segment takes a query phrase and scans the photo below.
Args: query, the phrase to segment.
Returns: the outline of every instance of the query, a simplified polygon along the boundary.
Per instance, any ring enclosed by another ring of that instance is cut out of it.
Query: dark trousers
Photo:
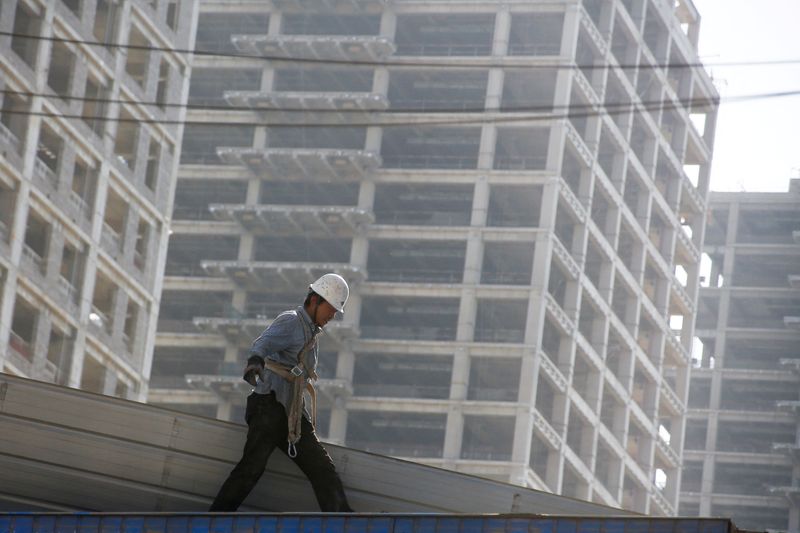
[[[220,490],[209,510],[214,511],[235,511],[249,494],[264,472],[268,458],[276,447],[287,453],[288,423],[285,409],[275,398],[274,394],[262,395],[253,393],[248,397],[245,417],[249,428],[242,458],[232,471]],[[299,467],[310,481],[322,512],[353,512],[347,501],[341,481],[335,469],[334,463],[315,434],[312,424],[303,416],[301,437],[296,445],[297,455],[293,460]]]

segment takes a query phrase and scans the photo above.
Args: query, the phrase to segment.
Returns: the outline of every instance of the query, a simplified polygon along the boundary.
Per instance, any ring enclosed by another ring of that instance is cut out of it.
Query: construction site
[[[191,0],[4,0],[0,6],[0,468],[0,511],[198,512],[205,510],[242,448],[248,384],[241,378],[251,344],[281,312],[302,305],[310,284],[329,271],[343,276],[350,288],[347,310],[326,326],[319,342],[317,432],[333,456],[354,509],[361,513],[492,513],[578,517],[567,525],[526,522],[496,527],[594,531],[735,531],[731,521],[682,521],[675,516],[734,518],[738,527],[798,530],[795,455],[797,370],[798,182],[793,183],[785,217],[769,213],[788,234],[767,251],[778,261],[768,272],[761,268],[762,236],[776,229],[762,221],[766,197],[749,219],[738,196],[708,199],[719,95],[697,54],[701,17],[691,0],[476,1],[468,0]],[[318,512],[303,475],[281,454],[273,454],[266,476],[242,507],[248,512]],[[770,424],[771,441],[760,457],[732,455],[715,443],[745,441],[724,432],[726,421]],[[762,410],[736,408],[752,379],[770,390]],[[768,363],[731,338],[774,338]],[[302,530],[390,527],[367,519]],[[428,526],[412,522],[390,528],[491,528],[483,523]],[[766,286],[775,293],[763,318],[753,311]],[[122,527],[125,518],[108,516],[85,527]],[[726,480],[744,477],[742,488],[726,492]],[[740,331],[744,326],[763,319],[765,331]],[[740,354],[757,366],[728,366]],[[706,252],[714,274],[701,275]],[[754,503],[724,495],[748,494]],[[755,459],[751,478],[744,459]]]
[[[188,111],[190,121],[229,121],[230,125],[185,127],[148,402],[227,420],[242,421],[241,356],[269,319],[300,301],[304,287],[324,271],[338,271],[354,286],[344,319],[327,327],[321,355],[323,400],[318,431],[330,442],[656,515],[671,516],[677,512],[688,371],[717,94],[703,68],[660,69],[655,65],[693,63],[695,26],[690,3],[671,10],[658,2],[518,3],[511,9],[502,2],[373,2],[324,2],[326,13],[306,2],[280,2],[267,11],[258,3],[200,3],[196,48],[235,56],[195,59],[188,102],[214,108]],[[265,63],[263,56],[324,60],[333,64]],[[370,125],[366,118],[381,109],[398,124]],[[485,121],[486,109],[517,118],[512,122]],[[590,112],[602,105],[621,110],[610,115]],[[671,31],[673,20],[685,23],[688,33]],[[467,116],[479,122],[451,126]],[[565,61],[585,68],[558,68]],[[351,62],[378,63],[353,69]]]
[[[686,515],[731,516],[739,523],[759,523],[772,529],[796,531],[800,525],[797,486],[798,389],[800,290],[800,180],[794,178],[787,193],[712,193],[704,249],[710,264],[701,286],[696,332],[699,344],[692,373],[683,467],[681,509]]]

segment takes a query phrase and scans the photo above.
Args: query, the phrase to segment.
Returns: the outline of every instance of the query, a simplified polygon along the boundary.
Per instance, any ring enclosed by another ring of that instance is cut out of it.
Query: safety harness
[[[298,363],[294,367],[269,360],[265,361],[265,368],[293,384],[291,406],[287,413],[288,423],[288,448],[287,453],[292,459],[297,456],[296,444],[301,436],[301,428],[303,397],[303,393],[308,391],[311,401],[311,424],[316,425],[316,393],[313,383],[318,377],[314,369],[308,369],[306,365],[306,353],[313,346],[318,332],[312,334],[310,339],[304,344],[297,357]]]

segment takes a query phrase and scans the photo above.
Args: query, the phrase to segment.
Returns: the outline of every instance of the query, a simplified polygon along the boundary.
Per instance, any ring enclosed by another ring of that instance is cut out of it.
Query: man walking
[[[209,510],[214,511],[235,511],[251,491],[263,473],[270,455],[277,446],[297,464],[312,484],[320,509],[324,512],[352,512],[345,495],[343,487],[332,460],[314,432],[315,399],[311,382],[315,380],[318,353],[316,337],[337,312],[342,312],[349,295],[349,287],[342,277],[332,272],[322,276],[311,284],[303,306],[281,313],[267,329],[253,342],[243,378],[255,388],[247,400],[245,418],[248,425],[248,433],[242,457],[223,484]],[[311,394],[312,408],[310,414],[304,403],[303,394],[307,387]]]

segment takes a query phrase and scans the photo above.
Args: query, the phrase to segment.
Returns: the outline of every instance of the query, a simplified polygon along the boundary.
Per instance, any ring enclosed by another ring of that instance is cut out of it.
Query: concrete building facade
[[[718,96],[695,55],[700,19],[691,1],[630,0],[498,1],[273,0],[268,2],[201,2],[196,47],[211,52],[194,63],[189,102],[203,109],[190,109],[178,177],[149,402],[240,421],[244,395],[240,374],[247,347],[279,311],[301,303],[309,283],[326,270],[343,274],[353,287],[345,316],[322,338],[320,432],[329,441],[657,515],[676,513],[699,264]]]
[[[796,327],[800,312],[800,180],[794,179],[787,193],[712,193],[704,250],[712,265],[700,291],[696,333],[703,346],[697,346],[689,398],[680,511],[684,515],[732,516],[741,527],[757,526],[797,532],[800,527],[797,481],[798,477],[798,384],[797,363],[800,358],[800,330]]]
[[[190,47],[197,15],[195,2],[86,0],[74,1],[4,0],[0,6],[0,173],[0,371],[133,399],[146,398],[166,251],[171,203],[185,109],[180,106],[188,91],[188,59],[170,49]]]

